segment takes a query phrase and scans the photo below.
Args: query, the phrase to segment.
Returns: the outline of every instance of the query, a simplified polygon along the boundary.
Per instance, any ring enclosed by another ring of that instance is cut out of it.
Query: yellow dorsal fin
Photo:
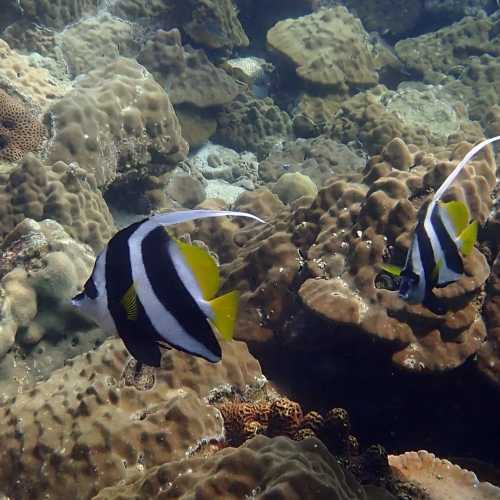
[[[209,302],[214,314],[214,320],[211,322],[218,332],[223,340],[231,340],[233,337],[234,330],[239,302],[239,294],[237,291],[233,291],[216,298]]]
[[[200,246],[191,245],[175,239],[175,241],[188,266],[192,272],[201,290],[204,300],[210,300],[215,296],[220,287],[220,278],[218,266],[214,259],[204,250]]]
[[[391,264],[381,264],[381,269],[387,273],[394,276],[400,276],[402,269],[401,267]]]
[[[458,238],[460,243],[460,248],[461,252],[464,256],[468,256],[472,251],[473,247],[477,240],[478,230],[478,225],[477,221],[474,221],[466,227],[460,234]]]
[[[121,303],[125,310],[127,315],[127,319],[132,321],[137,320],[138,312],[137,299],[137,295],[135,289],[134,284],[132,284],[122,297]]]
[[[446,203],[440,202],[439,205],[445,212],[451,222],[455,232],[455,236],[459,235],[467,226],[469,222],[469,211],[466,205],[459,201],[451,201]]]

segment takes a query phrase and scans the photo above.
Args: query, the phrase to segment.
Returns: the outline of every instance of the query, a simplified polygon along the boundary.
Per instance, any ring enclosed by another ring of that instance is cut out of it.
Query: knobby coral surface
[[[434,291],[447,304],[447,313],[441,316],[435,315],[423,306],[406,304],[390,289],[392,285],[381,281],[380,266],[384,261],[403,265],[418,212],[471,146],[460,142],[438,158],[397,141],[380,154],[371,158],[359,183],[333,178],[319,193],[313,203],[281,214],[245,237],[236,259],[224,267],[227,287],[242,289],[244,305],[238,324],[238,335],[248,340],[264,342],[273,337],[299,345],[305,343],[309,348],[335,344],[337,338],[352,335],[359,339],[369,337],[379,339],[392,355],[393,362],[410,371],[440,371],[458,366],[479,349],[486,333],[481,311],[481,291],[490,271],[485,256],[476,249],[464,260],[465,274],[459,281]],[[491,206],[490,193],[495,184],[495,162],[490,150],[485,150],[482,155],[469,164],[444,199],[462,199],[470,208],[472,217],[483,224],[489,215]],[[320,321],[312,332],[306,325],[315,319]]]
[[[0,410],[2,449],[0,453],[0,490],[19,500],[45,498],[49,494],[59,498],[89,499],[103,488],[135,475],[153,466],[181,459],[204,438],[217,436],[222,433],[222,425],[216,409],[208,406],[201,398],[217,386],[231,384],[241,389],[261,375],[258,362],[250,356],[245,345],[236,341],[223,347],[223,362],[214,365],[176,351],[166,353],[160,369],[138,373],[120,339],[109,339],[97,350],[68,361],[67,366],[54,372],[47,381],[39,383],[31,390],[17,396]]]

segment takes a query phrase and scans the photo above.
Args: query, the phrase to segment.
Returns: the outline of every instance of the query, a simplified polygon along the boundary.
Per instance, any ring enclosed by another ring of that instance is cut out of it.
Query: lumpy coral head
[[[10,96],[4,91],[0,89],[0,160],[10,161],[13,162],[22,159],[26,153],[37,151],[41,146],[45,137],[45,131],[44,127],[29,111],[18,99]]]

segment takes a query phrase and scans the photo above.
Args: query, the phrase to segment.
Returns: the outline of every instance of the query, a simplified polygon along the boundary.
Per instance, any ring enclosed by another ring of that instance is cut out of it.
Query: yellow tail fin
[[[223,340],[231,340],[233,337],[236,319],[239,303],[239,294],[237,291],[233,291],[216,298],[209,302],[215,317],[213,321],[213,325],[220,335]]]
[[[475,243],[476,243],[478,234],[478,225],[477,221],[474,221],[465,228],[461,233],[458,238],[460,243],[460,248],[461,252],[464,256],[468,256],[471,253]]]

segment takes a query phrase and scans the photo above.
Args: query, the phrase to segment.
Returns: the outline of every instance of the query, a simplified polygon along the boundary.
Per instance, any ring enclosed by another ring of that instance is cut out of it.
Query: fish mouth
[[[85,296],[84,293],[80,293],[76,295],[71,299],[71,304],[76,307],[79,307],[81,303]]]

